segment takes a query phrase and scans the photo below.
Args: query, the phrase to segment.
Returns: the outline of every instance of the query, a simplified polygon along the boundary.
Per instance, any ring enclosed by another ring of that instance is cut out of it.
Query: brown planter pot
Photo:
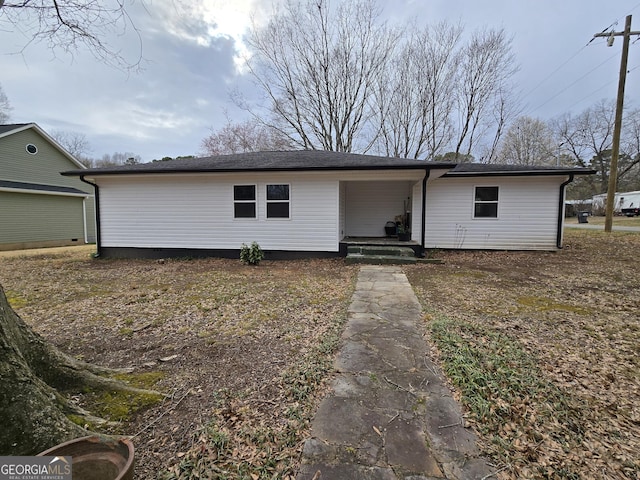
[[[398,237],[399,241],[410,241],[411,237],[411,234],[409,233],[398,233]]]
[[[73,480],[133,480],[134,460],[134,450],[133,443],[128,439],[113,440],[105,439],[95,436],[88,436],[62,443],[38,454],[38,456],[72,456]]]

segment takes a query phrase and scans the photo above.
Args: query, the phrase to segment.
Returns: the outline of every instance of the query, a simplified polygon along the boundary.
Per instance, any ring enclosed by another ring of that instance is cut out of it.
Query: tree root
[[[109,426],[120,425],[94,415],[69,401],[63,393],[76,392],[102,392],[121,402],[138,399],[138,405],[147,405],[163,399],[164,395],[159,392],[135,387],[108,376],[124,373],[130,373],[133,369],[114,369],[101,367],[77,360],[49,344],[20,318],[9,305],[3,290],[0,285],[0,416],[3,420],[3,427],[0,431],[0,455],[32,455],[65,441],[92,433],[80,425]],[[114,398],[115,393],[125,395]],[[77,417],[75,422],[71,420],[73,416]]]

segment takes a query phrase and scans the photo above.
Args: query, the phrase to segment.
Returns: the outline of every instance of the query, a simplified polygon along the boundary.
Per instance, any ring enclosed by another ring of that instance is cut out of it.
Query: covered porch
[[[418,177],[413,179],[352,181],[340,181],[340,238],[388,239],[385,226],[400,221],[405,224],[410,232],[416,232],[420,230],[422,179]],[[413,241],[418,238],[412,235]]]

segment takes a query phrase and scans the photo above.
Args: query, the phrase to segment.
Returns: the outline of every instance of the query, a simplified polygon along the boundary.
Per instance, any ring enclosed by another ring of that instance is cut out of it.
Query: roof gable
[[[49,143],[64,156],[77,167],[81,169],[86,167],[80,162],[69,152],[35,123],[27,123],[25,124],[6,124],[0,125],[0,141],[5,138],[31,129],[39,134],[43,139]]]

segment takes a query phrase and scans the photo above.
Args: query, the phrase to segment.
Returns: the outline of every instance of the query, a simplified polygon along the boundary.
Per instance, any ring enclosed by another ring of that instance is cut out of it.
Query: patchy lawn
[[[135,367],[145,385],[168,393],[166,402],[135,411],[121,406],[121,399],[108,405],[108,399],[94,399],[89,392],[75,396],[74,400],[122,424],[115,432],[135,436],[136,458],[136,478],[155,478],[157,473],[166,478],[273,478],[286,478],[295,472],[302,442],[308,430],[309,421],[323,392],[345,320],[357,269],[345,266],[343,260],[317,260],[261,263],[259,267],[242,266],[238,260],[91,260],[86,248],[24,256],[0,255],[0,280],[14,309],[38,332],[66,352],[90,362],[111,367]]]
[[[438,252],[445,264],[405,267],[409,279],[424,305],[430,340],[436,346],[440,362],[466,407],[468,423],[479,433],[484,448],[503,469],[500,478],[636,479],[640,477],[640,252],[640,234],[572,230],[567,230],[564,250],[557,253],[512,252]]]
[[[65,351],[91,362],[114,367],[136,367],[141,379],[171,395],[164,403],[136,411],[114,408],[100,409],[113,420],[121,420],[120,433],[136,436],[137,478],[207,478],[289,478],[296,469],[302,443],[319,398],[323,395],[358,270],[339,260],[264,262],[256,269],[232,260],[170,260],[164,261],[92,260],[86,250],[76,249],[66,252],[21,257],[0,255],[0,281],[16,311],[36,330]],[[423,303],[430,341],[467,411],[467,422],[479,433],[484,451],[493,457],[502,478],[639,479],[640,466],[640,234],[567,229],[564,251],[556,253],[526,252],[436,252],[445,264],[408,266],[404,269]],[[95,407],[89,394],[75,397],[80,404]]]

